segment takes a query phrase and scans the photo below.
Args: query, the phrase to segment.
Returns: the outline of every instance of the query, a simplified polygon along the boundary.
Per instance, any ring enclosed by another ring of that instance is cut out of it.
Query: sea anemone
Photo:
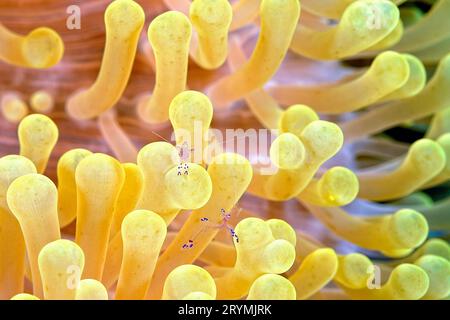
[[[331,299],[447,299],[450,294],[450,184],[450,0],[165,0],[23,1],[3,0],[0,6],[0,232],[0,299],[28,300],[45,299],[85,300],[130,299],[201,300],[224,299],[272,300]]]

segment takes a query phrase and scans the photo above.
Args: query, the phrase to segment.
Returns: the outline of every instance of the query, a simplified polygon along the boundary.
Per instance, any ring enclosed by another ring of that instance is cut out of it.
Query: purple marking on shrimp
[[[191,249],[194,245],[194,241],[190,239],[190,240],[187,241],[189,242],[182,245],[182,249]]]

